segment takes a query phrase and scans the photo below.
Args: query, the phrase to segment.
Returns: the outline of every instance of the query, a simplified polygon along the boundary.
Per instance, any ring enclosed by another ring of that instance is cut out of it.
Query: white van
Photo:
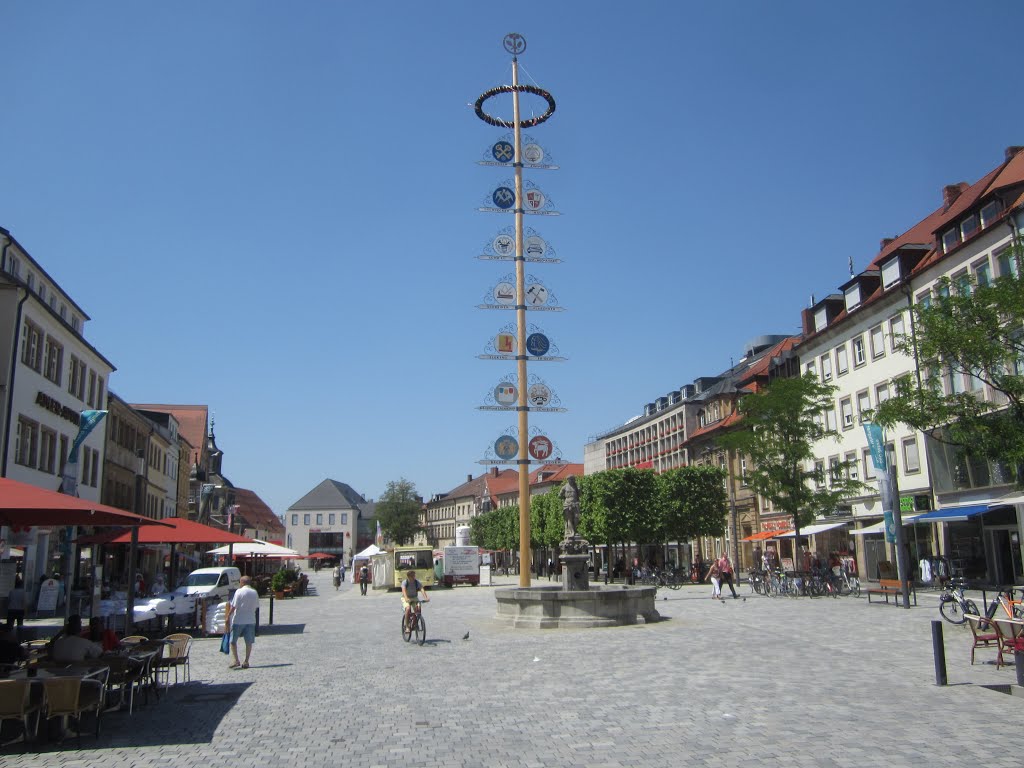
[[[234,593],[240,587],[240,570],[236,567],[207,567],[192,571],[188,576],[184,584],[175,590],[174,594],[192,595],[206,599],[230,600]]]

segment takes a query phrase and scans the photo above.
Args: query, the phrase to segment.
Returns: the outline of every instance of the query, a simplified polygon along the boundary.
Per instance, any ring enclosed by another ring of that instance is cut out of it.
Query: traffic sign
[[[494,446],[495,453],[499,458],[506,459],[510,459],[515,457],[519,450],[518,442],[512,437],[508,435],[503,435],[496,440]]]
[[[527,354],[539,357],[544,355],[550,350],[550,343],[547,337],[542,333],[533,333],[528,336],[526,342]]]
[[[530,440],[528,444],[528,450],[531,457],[540,460],[550,458],[553,448],[551,441],[546,437],[542,435],[538,435]]]

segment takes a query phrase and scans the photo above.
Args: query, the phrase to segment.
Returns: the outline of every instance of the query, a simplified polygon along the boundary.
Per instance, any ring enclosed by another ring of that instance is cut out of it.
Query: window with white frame
[[[41,301],[45,304],[47,296],[47,288],[45,284],[41,280],[38,286],[38,295]]]
[[[946,383],[947,387],[946,391],[950,394],[960,394],[966,391],[966,388],[963,375],[949,366],[946,367]]]
[[[55,472],[56,458],[57,436],[55,431],[44,426],[40,428],[40,437],[39,470],[52,474]]]
[[[321,513],[317,513],[316,516],[316,523],[319,527],[319,525],[323,525],[323,514]]]
[[[829,458],[829,484],[833,485],[841,479],[843,475],[841,462],[839,456],[833,456]]]
[[[11,275],[20,278],[20,260],[12,253],[8,255],[8,270]]]
[[[741,485],[746,488],[747,482],[746,478],[747,472],[747,458],[744,456],[740,456],[740,473]]]
[[[805,366],[805,373],[808,373],[816,377],[817,375],[816,365],[815,361],[810,361]]]
[[[825,426],[828,431],[836,431],[837,427],[836,416],[836,412],[834,408],[830,408],[825,411]]]
[[[876,479],[876,472],[871,454],[870,449],[863,449],[862,454],[862,461],[864,469],[864,478],[867,480],[871,480]]]
[[[897,351],[897,345],[905,333],[904,319],[902,313],[890,318],[889,323],[890,347],[893,352]]]
[[[921,470],[918,444],[916,436],[906,438],[902,440],[902,448],[905,474],[911,474],[917,473]]]
[[[875,359],[885,356],[884,334],[881,324],[870,329],[870,342],[872,358]]]
[[[946,254],[960,243],[960,232],[959,228],[955,227],[945,231],[942,235],[942,244],[943,250]]]
[[[59,315],[61,319],[66,321],[67,309],[66,305],[62,304],[60,306]]]
[[[867,390],[863,390],[857,393],[857,404],[859,419],[862,423],[868,419],[871,409],[869,392]]]
[[[335,524],[336,514],[334,513],[329,513],[328,516],[328,525],[330,526],[334,526]]]
[[[854,364],[855,367],[859,367],[865,364],[866,360],[866,356],[863,336],[858,336],[852,339],[852,344]]]
[[[984,260],[977,262],[972,266],[974,273],[974,277],[976,284],[980,287],[986,287],[992,283],[991,266],[989,261],[986,257]]]
[[[930,290],[926,290],[917,295],[915,299],[917,305],[918,305],[923,309],[927,309],[931,306],[932,298]]]
[[[944,281],[936,284],[934,290],[935,297],[944,299],[950,297],[950,285]]]
[[[293,526],[297,526],[298,524],[298,517],[299,517],[297,513],[293,513],[291,519],[291,525]]]
[[[966,269],[959,272],[952,277],[952,282],[957,295],[962,296],[970,296],[972,291],[971,281]]]
[[[977,214],[973,214],[966,218],[961,222],[960,227],[962,238],[965,241],[979,231],[980,227],[979,218]]]
[[[821,368],[822,380],[826,382],[832,380],[832,364],[830,355],[826,354],[821,356],[819,360],[820,366]]]
[[[80,360],[72,353],[70,360],[68,380],[68,392],[76,397],[80,400],[84,400],[84,391],[86,372],[86,366],[84,361]]]
[[[889,399],[890,395],[890,392],[888,383],[882,383],[875,386],[876,403],[880,404]]]
[[[37,372],[42,372],[43,352],[43,332],[41,328],[30,321],[25,319],[22,329],[22,347],[21,362]]]
[[[89,370],[88,375],[88,394],[86,400],[87,405],[91,408],[95,406],[96,387],[97,379],[95,370]]]
[[[311,514],[307,513],[303,515],[303,524],[304,526],[308,526],[312,523],[310,523],[311,519]]]
[[[835,347],[836,366],[837,374],[840,376],[844,375],[849,371],[848,352],[845,344],[836,348]]]
[[[842,421],[842,425],[844,429],[851,429],[854,425],[854,416],[852,399],[848,397],[842,399],[840,402],[840,410]]]
[[[72,317],[72,328],[76,333],[80,333],[81,329],[81,321],[78,316],[73,314]]]
[[[855,481],[859,480],[859,468],[856,453],[854,452],[849,452],[844,455],[845,470],[848,478]]]
[[[54,337],[47,335],[45,345],[44,376],[53,383],[59,386],[61,383],[63,368],[63,347]]]
[[[340,524],[343,525],[347,525],[347,519],[348,515],[346,512],[342,512],[341,514],[340,512]]]
[[[1002,209],[1001,201],[997,200],[993,200],[982,207],[980,214],[982,227],[987,227],[991,225],[999,215]]]
[[[1011,248],[1007,247],[996,254],[996,259],[998,267],[998,277],[1017,276],[1018,272],[1018,262]]]

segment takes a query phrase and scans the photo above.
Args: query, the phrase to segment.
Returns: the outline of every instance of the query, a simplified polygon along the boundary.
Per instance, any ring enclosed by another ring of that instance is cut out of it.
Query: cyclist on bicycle
[[[414,570],[409,570],[401,584],[402,598],[402,602],[404,609],[406,625],[408,625],[410,615],[412,609],[419,610],[420,594],[421,592],[423,602],[429,602],[430,600],[421,582],[416,578],[416,574]]]

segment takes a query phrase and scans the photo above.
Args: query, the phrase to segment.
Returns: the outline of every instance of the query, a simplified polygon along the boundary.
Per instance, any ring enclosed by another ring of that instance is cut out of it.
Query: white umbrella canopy
[[[299,553],[295,550],[254,538],[253,542],[236,544],[231,547],[231,553],[235,556],[262,556],[274,558],[299,558]],[[209,550],[206,554],[219,555],[229,555],[229,546],[222,546],[215,549]]]

